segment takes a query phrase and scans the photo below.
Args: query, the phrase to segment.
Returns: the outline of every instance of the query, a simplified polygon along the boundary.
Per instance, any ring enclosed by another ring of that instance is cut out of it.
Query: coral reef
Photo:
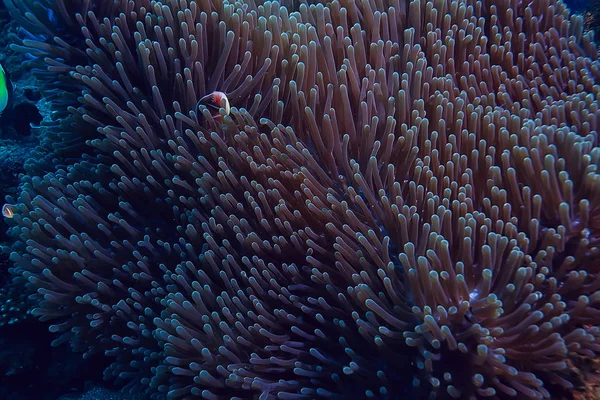
[[[17,196],[19,192],[19,175],[25,172],[24,166],[38,143],[37,137],[31,134],[32,128],[30,124],[38,124],[42,119],[36,107],[36,103],[39,99],[39,93],[36,89],[35,81],[21,64],[22,58],[20,54],[16,54],[9,49],[10,38],[18,29],[17,25],[11,20],[10,16],[3,3],[0,2],[0,63],[5,71],[10,72],[7,77],[11,82],[12,91],[7,109],[0,113],[0,199],[9,196]],[[31,304],[27,302],[27,294],[22,287],[3,286],[10,279],[8,254],[1,253],[0,258],[0,325],[11,324],[27,318]],[[0,220],[0,244],[8,246],[11,242],[6,235],[8,226]]]
[[[44,118],[39,127],[34,130],[34,136],[41,142],[35,148],[33,154],[24,165],[25,171],[32,176],[41,176],[46,173],[68,165],[80,160],[88,153],[89,147],[85,145],[85,141],[96,137],[96,132],[75,113],[69,111],[71,107],[77,107],[83,86],[69,78],[69,73],[75,65],[86,62],[85,43],[76,15],[87,11],[95,11],[98,17],[111,16],[111,12],[117,12],[116,4],[104,1],[89,1],[67,0],[63,1],[45,0],[38,1],[4,0],[4,4],[10,13],[15,23],[19,24],[19,34],[9,36],[14,42],[11,46],[11,50],[20,54],[21,70],[26,69],[35,80],[35,86],[42,96],[41,108]]]
[[[18,177],[20,173],[24,172],[25,161],[31,158],[31,153],[38,143],[38,138],[31,134],[32,129],[29,124],[38,125],[41,121],[41,116],[36,107],[36,103],[40,98],[35,81],[27,72],[26,68],[21,65],[23,57],[9,50],[10,38],[18,28],[16,24],[10,20],[9,15],[6,9],[0,7],[0,63],[6,71],[10,73],[7,77],[11,82],[12,90],[9,108],[0,113],[0,197],[4,198],[7,195],[17,195]],[[6,230],[5,226],[1,228],[0,241],[5,241],[4,234]]]
[[[300,3],[294,11],[274,2],[192,0],[99,2],[4,0],[11,12],[31,35],[13,48],[21,53],[42,55],[57,85],[70,93],[65,101],[50,99],[76,126],[57,121],[50,129],[59,152],[69,148],[75,157],[60,156],[59,166],[46,165],[54,154],[46,144],[23,182],[11,228],[15,282],[32,292],[33,313],[57,335],[55,345],[67,342],[86,357],[101,353],[114,360],[104,374],[130,390],[143,390],[152,398],[260,399],[371,398],[558,398],[573,390],[572,361],[599,354],[600,326],[600,189],[598,136],[600,91],[598,53],[579,16],[571,16],[561,1],[334,0],[326,3]],[[197,101],[214,90],[226,92],[232,111],[213,115]]]
[[[585,9],[582,12],[584,16],[584,26],[586,30],[594,33],[594,38],[596,43],[598,44],[598,40],[600,37],[600,0],[590,0],[586,5]]]
[[[107,390],[96,387],[93,387],[88,390],[82,395],[78,394],[74,394],[61,396],[58,400],[145,400],[144,396],[140,395],[130,395],[122,393],[115,392],[111,392]]]

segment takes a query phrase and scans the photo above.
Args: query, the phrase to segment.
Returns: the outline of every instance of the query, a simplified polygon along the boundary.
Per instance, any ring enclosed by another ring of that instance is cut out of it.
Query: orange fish
[[[220,108],[225,108],[225,114],[229,116],[230,110],[230,106],[229,101],[225,93],[218,91],[214,91],[203,97],[199,100],[197,104],[197,109],[201,105],[205,106],[210,112],[213,118],[220,117]]]

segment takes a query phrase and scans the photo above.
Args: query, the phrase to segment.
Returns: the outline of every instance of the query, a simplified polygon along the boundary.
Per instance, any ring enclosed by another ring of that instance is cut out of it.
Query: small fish
[[[4,204],[2,207],[2,215],[6,218],[13,218],[16,212],[16,206],[9,204]]]
[[[12,85],[10,79],[8,75],[0,63],[0,115],[8,108],[12,95]]]
[[[226,116],[230,114],[230,106],[229,101],[225,93],[219,91],[215,91],[203,97],[197,102],[196,108],[199,108],[201,104],[206,107],[210,112],[213,118],[216,118],[220,116],[220,108],[224,108]]]

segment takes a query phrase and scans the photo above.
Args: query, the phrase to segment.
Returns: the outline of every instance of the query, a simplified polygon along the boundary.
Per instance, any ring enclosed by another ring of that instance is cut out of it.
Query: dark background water
[[[589,0],[569,0],[565,2],[567,3],[567,4],[572,10],[577,11],[583,11],[593,2]]]

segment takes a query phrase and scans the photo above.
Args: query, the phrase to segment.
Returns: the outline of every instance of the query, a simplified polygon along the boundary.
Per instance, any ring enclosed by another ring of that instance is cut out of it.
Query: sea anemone
[[[112,2],[111,18],[101,18],[93,11],[74,15],[84,38],[86,61],[69,67],[69,88],[82,87],[78,107],[69,108],[98,134],[85,142],[90,156],[45,175],[26,179],[12,218],[14,272],[35,292],[35,314],[58,334],[56,343],[67,342],[87,355],[100,351],[115,360],[105,375],[155,398],[259,399],[370,398],[556,398],[573,389],[568,360],[580,356],[595,357],[600,351],[599,201],[598,143],[600,72],[595,45],[583,30],[582,17],[571,17],[561,1],[334,1],[301,5],[293,13],[276,2],[142,0]],[[213,91],[223,92],[231,104],[231,112],[207,110],[198,101]]]

